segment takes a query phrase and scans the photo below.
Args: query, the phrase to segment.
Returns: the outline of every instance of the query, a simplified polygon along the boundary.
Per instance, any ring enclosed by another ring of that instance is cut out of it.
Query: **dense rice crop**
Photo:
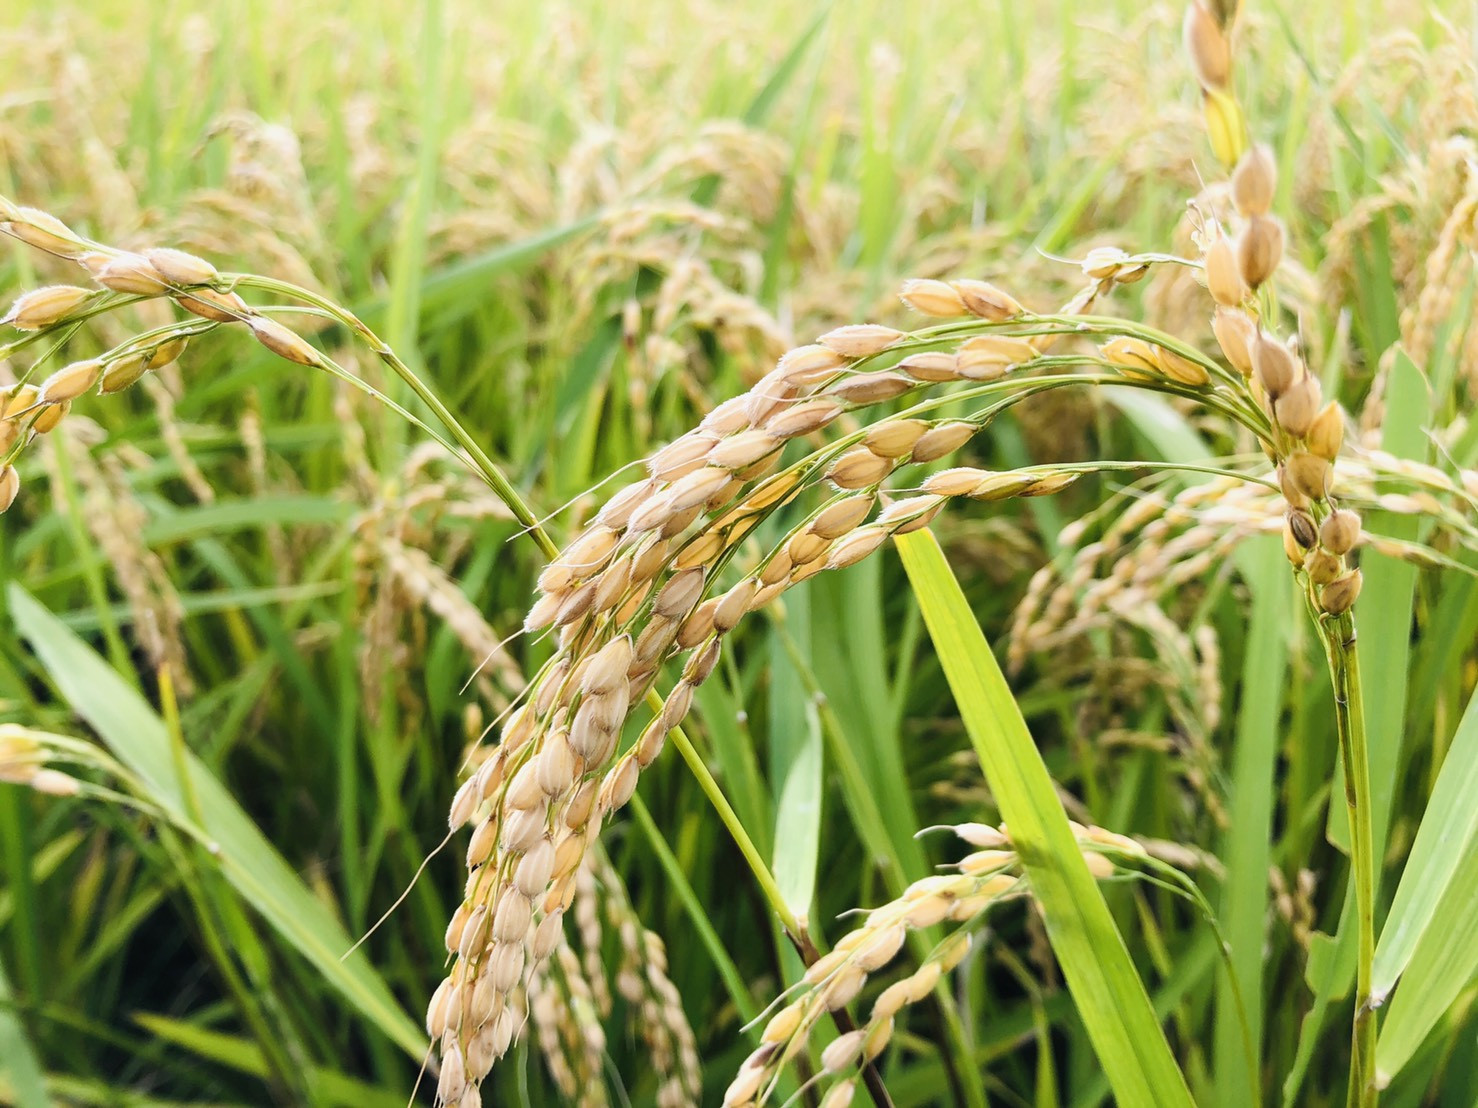
[[[252,4],[158,15],[108,1],[68,11],[19,10],[0,32],[0,286],[12,294],[0,344],[0,1095],[17,1104],[1095,1104],[1467,1104],[1476,1096],[1478,710],[1470,710],[1478,619],[1478,438],[1472,425],[1478,102],[1471,11],[1316,1],[1308,5],[885,6],[523,5]]]

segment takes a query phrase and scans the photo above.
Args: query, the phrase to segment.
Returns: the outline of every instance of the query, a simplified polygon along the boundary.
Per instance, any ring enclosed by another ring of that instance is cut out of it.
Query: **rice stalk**
[[[1030,598],[1043,612],[1022,623],[1021,652],[1049,649],[1131,611],[1137,588],[1180,585],[1200,576],[1247,534],[1281,528],[1295,569],[1332,637],[1353,633],[1346,615],[1361,587],[1353,555],[1359,547],[1419,559],[1426,549],[1365,534],[1349,507],[1392,506],[1453,521],[1454,534],[1470,533],[1468,479],[1440,473],[1405,494],[1373,479],[1362,497],[1358,459],[1340,451],[1344,415],[1326,404],[1304,351],[1278,339],[1267,286],[1284,277],[1270,156],[1243,141],[1240,107],[1232,97],[1225,5],[1193,5],[1187,31],[1218,150],[1238,166],[1224,204],[1197,211],[1196,258],[1095,249],[1082,262],[1090,286],[1058,313],[1035,314],[992,286],[940,279],[947,267],[904,285],[904,303],[944,322],[912,332],[873,324],[832,329],[765,371],[791,330],[705,263],[681,264],[672,245],[694,229],[715,239],[744,237],[703,208],[635,203],[601,229],[618,246],[595,291],[652,262],[665,276],[649,311],[662,338],[652,343],[649,379],[681,364],[680,330],[718,333],[755,387],[649,459],[648,476],[614,497],[547,569],[527,630],[545,633],[555,652],[453,810],[453,824],[475,823],[465,910],[493,922],[513,893],[528,906],[521,935],[514,906],[504,938],[456,944],[446,1019],[436,1025],[449,1065],[445,1101],[475,1102],[477,1085],[536,971],[551,955],[581,862],[719,662],[723,642],[740,617],[814,574],[858,562],[895,534],[929,525],[949,499],[996,500],[1049,494],[1108,467],[1059,465],[993,472],[972,467],[931,468],[978,435],[1008,406],[1073,385],[1126,384],[1206,407],[1243,427],[1241,446],[1265,446],[1283,499],[1238,478],[1265,476],[1257,463],[1236,459],[1211,494],[1145,524],[1138,548],[1098,578],[1137,526],[1074,561],[1057,592],[1048,573]],[[100,249],[99,289],[18,303],[11,316],[54,339],[85,320],[104,327],[112,310],[172,304],[204,322],[160,322],[147,343],[123,337],[105,355],[28,377],[7,393],[0,471],[0,508],[19,494],[21,450],[54,427],[91,388],[154,372],[158,346],[244,322],[263,346],[294,363],[329,368],[317,348],[238,296],[241,289],[285,294],[281,283],[237,282],[167,253],[116,255]],[[1153,272],[1203,276],[1217,305],[1212,330],[1226,364],[1167,331],[1089,314],[1098,299]],[[246,151],[230,173],[233,192],[289,214],[305,238],[312,214],[292,137],[240,119],[221,129]],[[425,553],[392,531],[362,572],[386,565],[402,590],[452,622],[464,644],[488,651],[499,638]],[[624,199],[608,164],[611,136],[595,134],[573,154],[562,181],[567,214]],[[640,192],[665,175],[721,167],[750,136],[739,131],[661,164],[631,189]],[[81,241],[38,215],[7,209],[12,234],[64,254]],[[759,171],[736,186],[758,210],[772,194],[774,159],[743,158]],[[623,729],[637,701],[657,696],[661,709],[623,751]],[[1411,335],[1427,338],[1452,305],[1435,296],[1415,313]],[[1192,652],[1152,612],[1145,628],[1190,664]],[[378,177],[367,128],[356,139],[362,181]],[[160,415],[172,452],[189,456],[166,404]],[[446,251],[465,249],[479,229],[446,227]],[[787,530],[780,543],[761,549],[754,536],[771,519]],[[397,637],[388,620],[371,640],[384,647]],[[632,383],[633,404],[650,396],[651,379]],[[665,666],[687,654],[675,684],[664,681]],[[599,313],[598,296],[583,292],[582,312]],[[195,495],[212,495],[202,474]]]

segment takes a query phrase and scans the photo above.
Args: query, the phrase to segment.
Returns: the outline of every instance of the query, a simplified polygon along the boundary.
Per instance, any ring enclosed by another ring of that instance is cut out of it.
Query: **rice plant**
[[[1469,425],[1474,173],[1471,38],[1447,21],[1375,43],[1326,85],[1298,27],[1279,13],[1195,0],[1138,17],[1156,64],[1136,70],[1144,96],[1172,77],[1196,100],[1203,137],[1155,108],[1078,184],[1049,159],[1046,184],[982,233],[958,198],[971,176],[939,151],[985,157],[1003,194],[1022,173],[996,133],[935,131],[917,154],[929,185],[904,190],[902,148],[816,129],[812,111],[850,78],[807,59],[844,19],[823,13],[789,44],[737,127],[705,124],[692,140],[590,127],[552,168],[553,209],[524,137],[471,128],[420,160],[393,199],[373,103],[346,95],[335,142],[340,195],[395,214],[393,239],[319,217],[298,137],[257,117],[223,114],[226,188],[174,201],[179,222],[111,224],[130,176],[82,141],[98,215],[64,222],[24,185],[50,174],[21,160],[0,226],[18,244],[0,413],[0,490],[9,624],[0,753],[7,849],[6,1094],[18,1102],[529,1103],[1219,1103],[1463,1103],[1476,1083],[1471,1014],[1478,950],[1465,925],[1478,859],[1471,809],[1476,447]],[[799,127],[862,177],[854,205],[761,127],[811,65]],[[861,96],[902,143],[924,61],[900,62],[895,39],[874,41]],[[460,48],[439,5],[427,5],[419,44],[427,81]],[[1278,39],[1314,78],[1290,106],[1257,48]],[[1080,77],[1055,70],[1068,118],[1123,132],[1122,102],[1095,118]],[[433,220],[435,175],[474,203]],[[421,137],[449,134],[438,97],[419,102]],[[1349,91],[1365,72],[1400,76],[1363,103]],[[972,849],[929,872],[947,830]],[[1126,219],[1113,199],[1138,181],[1149,195]],[[203,256],[239,254],[275,264],[225,269]],[[1066,52],[1083,28],[1067,6],[1057,33]],[[486,282],[518,291],[486,306]],[[911,223],[886,222],[906,193]]]

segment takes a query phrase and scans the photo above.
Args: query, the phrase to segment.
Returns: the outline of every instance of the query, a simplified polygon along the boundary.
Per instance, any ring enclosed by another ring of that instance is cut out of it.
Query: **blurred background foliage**
[[[116,246],[170,245],[322,290],[356,309],[429,379],[563,537],[598,503],[591,489],[766,372],[782,350],[840,322],[904,320],[892,290],[902,276],[984,277],[1043,310],[1071,296],[1080,275],[1059,261],[1100,245],[1186,250],[1185,202],[1215,170],[1180,47],[1180,5],[1127,3],[620,4],[227,0],[211,5],[11,0],[0,20],[0,191]],[[83,404],[22,473],[32,490],[0,523],[0,719],[102,739],[118,763],[81,774],[120,792],[59,799],[0,784],[0,1100],[89,1104],[404,1104],[420,1061],[419,1012],[442,970],[442,930],[461,889],[460,847],[434,852],[467,744],[543,659],[539,644],[512,642],[542,560],[498,501],[367,398],[221,333],[145,389]],[[1097,529],[1148,490],[1125,476],[1001,511],[953,511],[935,525],[989,640],[1012,653],[1017,695],[1074,815],[1159,844],[1241,928],[1268,1094],[1302,1061],[1291,1103],[1336,1103],[1347,1065],[1346,1018],[1303,1024],[1315,995],[1302,976],[1343,906],[1345,859],[1324,833],[1335,741],[1321,656],[1293,606],[1286,567],[1259,544],[1089,618],[1008,634],[1030,577]],[[1313,0],[1249,5],[1239,28],[1237,86],[1256,130],[1278,150],[1290,258],[1280,292],[1316,371],[1378,443],[1398,343],[1428,382],[1411,418],[1472,467],[1471,409],[1475,94],[1471,5]],[[781,615],[753,621],[699,700],[695,732],[757,843],[814,896],[810,918],[835,935],[837,913],[886,899],[951,849],[918,827],[995,817],[896,559],[889,555],[793,593]],[[714,1101],[752,1042],[740,1027],[797,972],[727,838],[681,765],[667,758],[642,779],[650,816],[611,827],[605,843],[642,924],[663,936]],[[1471,578],[1395,565],[1368,638],[1374,717],[1389,731],[1386,901],[1471,687],[1478,602]],[[1033,916],[1004,910],[958,989],[993,1103],[1086,1105],[1107,1090]],[[1118,888],[1110,899],[1202,1102],[1241,1104],[1213,936],[1189,908],[1152,890]],[[980,465],[1232,450],[1228,429],[1187,410],[1128,410],[1111,397],[1054,392],[971,447]],[[1478,1078],[1470,988],[1394,1084],[1388,1104],[1471,1104]],[[887,1058],[899,1105],[949,1101],[940,1034],[925,1013]],[[1157,276],[1109,307],[1205,340],[1207,307],[1191,281]],[[654,1079],[616,1004],[605,1049],[611,1103],[652,1103]],[[537,1044],[527,1040],[495,1075],[499,1104],[557,1103]],[[0,290],[68,279],[59,262],[0,249]],[[395,904],[355,960],[335,960]],[[346,360],[354,353],[331,329],[315,337]]]

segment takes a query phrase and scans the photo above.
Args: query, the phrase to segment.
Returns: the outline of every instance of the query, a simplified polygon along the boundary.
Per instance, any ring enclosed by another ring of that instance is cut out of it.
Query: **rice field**
[[[0,21],[0,1104],[606,1106],[1478,1105],[1478,707],[1478,326],[1478,31],[1473,4],[1370,0],[743,5],[224,0],[218,5],[12,0]]]

